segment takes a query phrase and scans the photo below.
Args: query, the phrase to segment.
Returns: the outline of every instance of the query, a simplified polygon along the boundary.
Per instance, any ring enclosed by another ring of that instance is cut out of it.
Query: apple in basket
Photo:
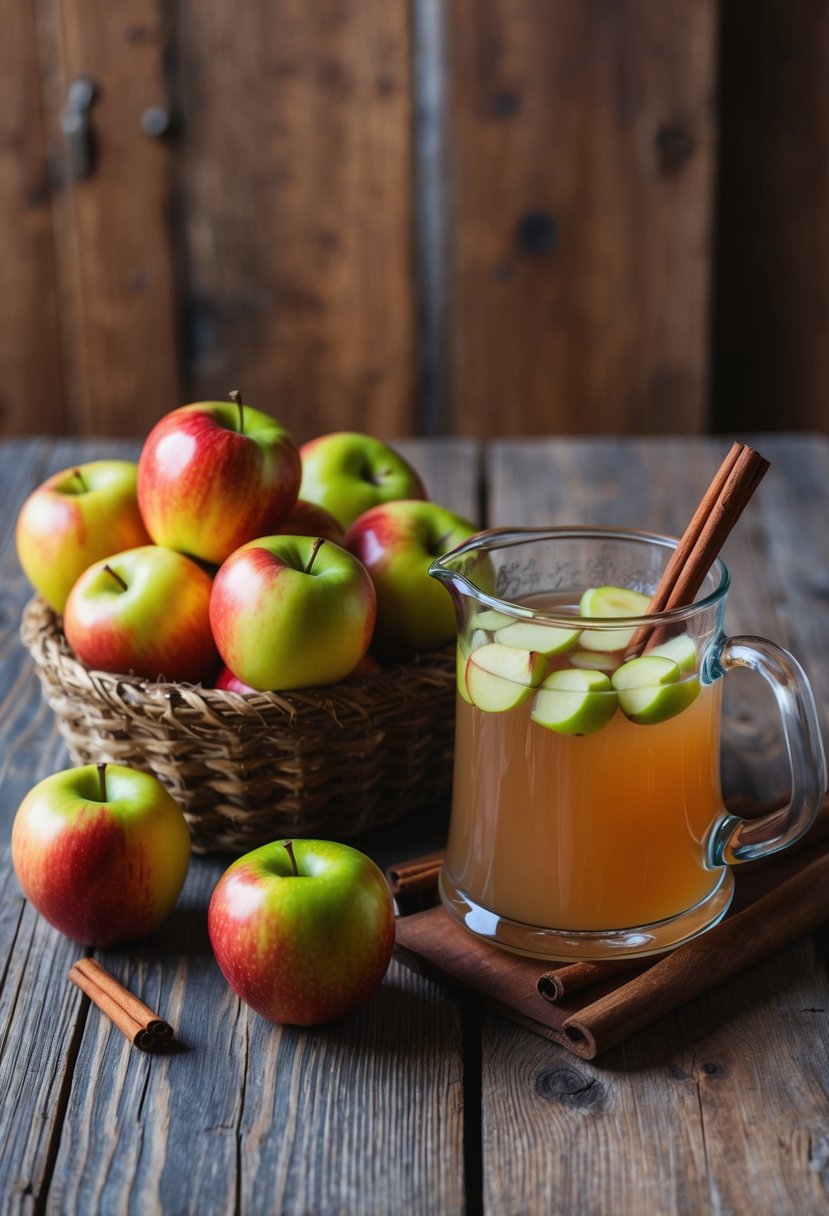
[[[376,613],[376,595],[371,579],[362,564],[343,548],[319,538],[274,535],[249,542],[231,555],[219,569],[213,582],[209,611],[213,635],[224,663],[241,682],[259,690],[285,690],[336,683],[350,674],[366,653],[372,637]]]
[[[427,495],[419,474],[399,453],[378,439],[356,432],[334,432],[313,439],[301,446],[302,476],[299,498],[321,505],[336,518],[343,528],[347,528],[357,516],[376,504],[396,499],[425,499]]]
[[[271,842],[241,857],[226,870],[213,892],[208,911],[208,933],[218,965],[233,990],[260,1015],[273,1022],[300,1025],[314,1025],[342,1018],[366,1002],[384,979],[394,942],[394,918],[390,893],[384,877],[373,861],[349,845],[317,840]]]
[[[19,513],[16,528],[16,544],[19,561],[27,578],[56,612],[62,613],[69,592],[77,579],[90,564],[117,552],[149,543],[150,539],[140,515],[136,494],[136,464],[126,460],[99,460],[72,467],[52,475],[27,498]]]
[[[298,450],[289,434],[273,417],[244,405],[237,391],[230,402],[206,402],[183,406],[164,416],[151,430],[139,456],[137,488],[139,507],[153,541],[217,565],[242,543],[275,530],[295,504],[302,470]]]
[[[336,519],[326,510],[316,504],[299,499],[275,532],[279,534],[318,537],[342,546],[344,542],[344,530]]]
[[[108,946],[141,938],[154,930],[171,911],[183,884],[189,864],[190,837],[183,813],[161,783],[151,775],[122,766],[101,764],[83,766],[56,773],[37,784],[24,798],[13,822],[11,848],[13,864],[24,895],[54,927],[85,946]]]
[[[80,660],[90,668],[117,673],[129,673],[149,679],[210,683],[220,663],[209,622],[210,576],[194,561],[184,555],[160,546],[148,545],[114,555],[89,567],[80,577],[68,597],[64,614],[64,629],[67,641]]]
[[[442,646],[456,636],[456,622],[452,601],[444,586],[428,575],[430,563],[478,531],[471,522],[432,502],[401,500],[375,506],[358,517],[346,532],[346,546],[367,568],[377,591],[377,619],[373,650],[382,655],[400,655]]]

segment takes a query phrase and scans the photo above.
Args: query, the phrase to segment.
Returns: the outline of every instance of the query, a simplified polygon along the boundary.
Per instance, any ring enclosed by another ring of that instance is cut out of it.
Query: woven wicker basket
[[[368,678],[317,689],[244,696],[185,684],[161,683],[89,670],[74,657],[62,634],[58,616],[36,595],[25,608],[20,636],[35,661],[37,674],[74,764],[107,761],[150,770],[164,783],[187,815],[194,852],[245,851],[267,841],[290,835],[344,838],[446,798],[451,779],[454,714],[455,657],[452,651],[429,653]]]

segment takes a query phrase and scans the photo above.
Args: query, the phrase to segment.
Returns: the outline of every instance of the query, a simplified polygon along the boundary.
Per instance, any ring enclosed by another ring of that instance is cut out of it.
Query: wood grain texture
[[[38,51],[33,5],[24,0],[9,0],[3,10],[3,35],[0,41],[0,263],[3,277],[0,295],[0,434],[7,435],[61,429],[65,426],[52,228],[51,197],[39,77]]]
[[[719,429],[755,428],[829,430],[825,385],[829,376],[827,321],[829,311],[829,249],[824,222],[829,196],[829,77],[826,66],[829,43],[829,4],[824,0],[770,0],[759,6],[747,0],[722,4],[721,109],[721,160],[717,223],[718,229],[713,416]]]
[[[190,362],[187,388],[191,399],[220,395],[237,383],[251,402],[275,414],[302,440],[335,428],[365,430],[385,437],[413,431],[414,337],[412,202],[412,110],[408,6],[376,0],[355,7],[344,0],[310,6],[299,0],[231,6],[185,0],[178,6],[179,104],[184,126],[181,153],[181,192],[186,220]]]
[[[141,435],[163,413],[181,403],[176,287],[176,264],[171,223],[171,150],[163,141],[149,138],[141,128],[142,114],[149,106],[169,104],[163,77],[163,60],[169,49],[169,26],[152,0],[132,0],[114,7],[103,0],[85,3],[72,0],[60,5],[59,24],[61,59],[57,66],[65,91],[76,76],[90,76],[97,89],[91,115],[94,143],[93,175],[68,187],[60,211],[62,292],[71,299],[71,316],[65,319],[64,345],[71,346],[79,378],[70,429],[80,434]]]
[[[454,0],[447,6],[450,86],[448,162],[451,173],[449,367],[454,428],[460,433],[484,435],[625,432],[693,432],[705,429],[708,370],[708,308],[715,143],[713,108],[716,56],[716,5],[710,0],[692,6],[677,0],[656,4],[520,0]]]
[[[568,1212],[752,1213],[758,1211],[817,1212],[826,1206],[829,1188],[825,1167],[829,1080],[824,1047],[827,976],[812,941],[805,940],[611,1050],[596,1068],[495,1019],[485,1018],[483,1033],[484,1198],[492,1210]],[[493,524],[615,524],[678,534],[723,455],[723,441],[697,439],[540,442],[504,442],[489,450],[489,519]],[[723,553],[734,574],[727,627],[778,638],[811,662],[818,701],[826,723],[826,616],[821,597],[829,561],[826,536],[813,523],[829,510],[829,444],[816,440],[749,437],[773,466]],[[732,700],[730,729],[725,734],[726,771],[752,788],[786,785],[786,767],[774,711],[758,693],[758,679],[748,677]]]

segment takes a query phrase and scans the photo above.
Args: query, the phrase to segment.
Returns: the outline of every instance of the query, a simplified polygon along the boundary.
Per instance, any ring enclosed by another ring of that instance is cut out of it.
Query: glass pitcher
[[[458,622],[456,735],[451,822],[439,893],[446,908],[473,933],[515,952],[552,960],[634,957],[662,951],[705,931],[725,914],[733,894],[732,864],[770,854],[795,841],[812,824],[826,786],[826,765],[812,692],[798,661],[770,641],[753,637],[726,637],[722,627],[730,574],[717,560],[692,606],[646,617],[645,608],[677,541],[643,532],[575,527],[563,529],[520,529],[483,532],[432,563],[430,571],[452,594]],[[735,667],[751,667],[772,687],[779,709],[791,768],[791,799],[787,808],[755,820],[742,820],[724,809],[719,774],[723,674]],[[639,627],[649,629],[643,655],[630,655]]]

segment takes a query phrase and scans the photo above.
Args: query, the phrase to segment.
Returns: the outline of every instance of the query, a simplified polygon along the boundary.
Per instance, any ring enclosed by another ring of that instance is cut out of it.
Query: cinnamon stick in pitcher
[[[735,442],[703,496],[661,577],[648,606],[648,615],[691,604],[727,538],[769,467],[769,462],[749,446]],[[664,630],[644,624],[635,632],[624,658],[629,659],[661,640]]]

